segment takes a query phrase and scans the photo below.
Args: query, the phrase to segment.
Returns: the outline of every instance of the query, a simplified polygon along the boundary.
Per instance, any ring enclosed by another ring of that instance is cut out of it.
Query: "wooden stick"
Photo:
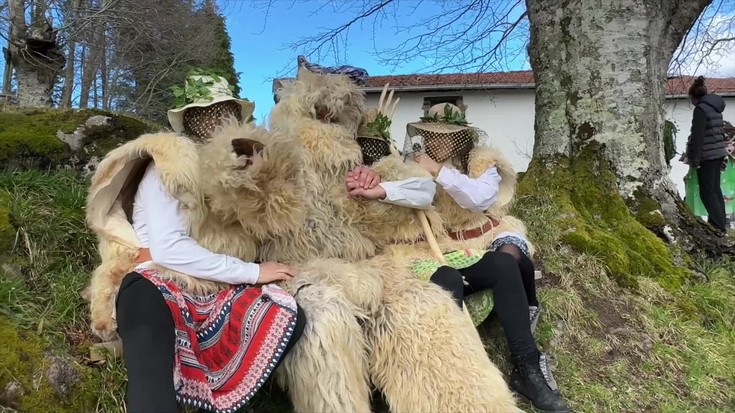
[[[431,228],[425,213],[423,210],[418,210],[417,208],[416,212],[423,229],[427,241],[432,251],[441,264],[447,265],[446,260],[439,246]]]
[[[417,215],[420,221],[425,234],[425,236],[433,253],[434,253],[439,262],[444,265],[447,265],[447,261],[442,253],[440,248],[431,228],[425,213],[423,210],[416,210]],[[471,316],[465,303],[463,301],[462,309],[463,313],[468,320],[473,324]]]

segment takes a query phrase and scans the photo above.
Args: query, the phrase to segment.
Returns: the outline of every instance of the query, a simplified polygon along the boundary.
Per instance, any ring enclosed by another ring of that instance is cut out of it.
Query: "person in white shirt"
[[[431,281],[450,291],[461,308],[465,295],[491,289],[494,299],[494,310],[505,332],[514,368],[510,380],[510,388],[529,400],[534,407],[545,412],[569,412],[569,408],[560,394],[546,362],[546,356],[538,350],[533,335],[539,307],[535,289],[534,267],[529,258],[529,250],[524,235],[510,230],[496,234],[484,255],[474,265],[456,270],[444,265],[431,277]],[[484,132],[468,126],[460,109],[452,104],[440,104],[430,109],[428,117],[421,122],[408,124],[407,152],[412,152],[415,161],[434,176],[436,181],[460,208],[474,214],[482,214],[489,225],[489,229],[482,227],[449,234],[456,240],[464,240],[481,236],[498,225],[492,215],[487,213],[497,201],[502,179],[496,166],[489,166],[482,173],[471,164],[473,151],[480,148],[480,137]],[[474,167],[475,178],[469,176],[470,166]]]
[[[298,271],[290,266],[274,262],[254,263],[203,248],[189,235],[189,221],[180,201],[168,192],[155,162],[151,161],[137,186],[131,216],[132,225],[141,246],[135,269],[122,279],[116,303],[118,333],[122,341],[128,378],[127,395],[127,410],[134,413],[178,413],[180,403],[215,412],[235,411],[247,403],[301,336],[305,323],[305,315],[292,296],[272,283],[298,276]],[[208,86],[207,94],[190,97],[188,105],[169,111],[169,120],[175,132],[183,134],[196,141],[206,139],[225,118],[234,117],[241,121],[249,119],[254,109],[253,102],[233,97],[225,80],[219,77],[198,75],[197,79]],[[160,272],[161,267],[197,278],[226,284],[230,286],[212,295],[197,295],[183,289]]]

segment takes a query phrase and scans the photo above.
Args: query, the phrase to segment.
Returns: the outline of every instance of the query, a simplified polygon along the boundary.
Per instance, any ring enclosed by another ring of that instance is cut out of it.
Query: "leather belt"
[[[488,222],[479,227],[471,229],[458,231],[454,232],[448,232],[450,237],[455,240],[465,240],[477,238],[489,232],[500,224],[499,221],[491,217]]]

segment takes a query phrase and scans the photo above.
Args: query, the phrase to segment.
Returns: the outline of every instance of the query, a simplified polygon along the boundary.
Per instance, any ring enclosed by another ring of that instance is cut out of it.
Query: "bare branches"
[[[735,76],[735,63],[733,63],[732,54],[735,50],[735,0],[718,0],[706,7],[697,20],[690,28],[679,45],[670,64],[669,72],[676,75],[685,74],[698,74]],[[730,65],[722,70],[722,63]],[[707,73],[699,73],[705,67]]]
[[[525,54],[525,45],[527,41],[527,21],[524,1],[499,2],[488,0],[475,0],[458,6],[456,2],[451,8],[442,7],[441,15],[431,16],[401,30],[401,33],[416,33],[397,46],[380,52],[385,63],[397,68],[402,62],[420,59],[426,62],[427,69],[435,71],[453,70],[483,71],[504,69],[520,56]]]
[[[293,42],[287,47],[318,60],[330,58],[337,63],[345,63],[350,31],[356,27],[371,28],[373,35],[373,53],[381,64],[395,69],[407,63],[422,63],[427,72],[458,71],[492,71],[527,66],[526,48],[528,43],[529,27],[524,0],[476,0],[454,1],[430,0],[334,0],[321,2],[312,9],[312,14],[328,11],[345,18],[325,28],[318,28],[315,34]],[[649,2],[653,13],[663,13],[670,16],[662,49],[654,52],[669,54],[671,50],[678,48],[671,65],[671,72],[696,72],[703,66],[717,66],[721,57],[733,51],[735,32],[735,0],[673,0],[666,2]],[[693,20],[700,15],[695,25],[687,32],[677,22]],[[263,0],[257,3],[269,10],[275,6],[277,0]],[[301,0],[301,5],[312,4],[305,0]]]
[[[322,3],[313,13],[322,11],[329,7],[339,15],[348,16],[343,23],[335,23],[332,27],[319,29],[317,34],[296,41],[288,46],[320,61],[327,56],[334,58],[338,64],[346,54],[349,32],[354,26],[373,26],[373,53],[381,64],[397,68],[408,62],[423,62],[426,70],[436,72],[459,69],[476,71],[501,70],[518,63],[525,64],[525,49],[528,38],[528,24],[524,0],[470,0],[461,2],[434,0],[399,1],[395,0],[334,0]],[[272,7],[274,0],[265,0],[265,7]],[[403,39],[397,44],[389,40],[395,38]]]

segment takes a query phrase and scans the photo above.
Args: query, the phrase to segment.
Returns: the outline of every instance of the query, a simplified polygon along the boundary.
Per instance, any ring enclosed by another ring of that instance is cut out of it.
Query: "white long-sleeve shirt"
[[[150,163],[137,189],[133,211],[133,226],[141,245],[150,249],[152,261],[160,266],[204,279],[235,284],[255,284],[259,276],[259,265],[243,261],[237,258],[222,254],[216,254],[200,246],[189,234],[187,216],[181,212],[181,203],[168,193],[161,182],[155,165]],[[424,178],[412,178],[400,181],[385,182],[380,184],[386,191],[384,202],[412,208],[425,209],[430,207],[435,195],[436,185],[432,180]]]
[[[499,189],[499,185],[502,179],[495,166],[490,168],[477,178],[473,179],[455,169],[444,166],[440,171],[435,181],[440,184],[461,207],[477,213],[483,212],[496,202]],[[494,240],[507,237],[513,237],[518,238],[527,243],[526,237],[521,233],[514,231],[504,231],[494,235]]]
[[[436,178],[436,182],[440,184],[455,201],[460,206],[473,212],[479,213],[483,212],[496,202],[501,178],[494,166],[486,170],[483,174],[476,178],[472,178],[460,172],[456,169],[443,166]]]
[[[149,248],[154,263],[169,269],[205,279],[233,284],[254,284],[258,280],[260,269],[258,264],[246,262],[234,257],[222,254],[216,254],[200,246],[189,234],[189,225],[186,215],[182,213],[180,201],[171,196],[163,186],[155,166],[152,162],[148,167],[138,187],[134,201],[133,218],[133,227],[142,245]]]
[[[436,193],[436,185],[434,181],[428,178],[411,178],[403,180],[383,182],[379,184],[386,191],[386,198],[380,201],[405,207],[417,209],[426,209],[430,208]]]

